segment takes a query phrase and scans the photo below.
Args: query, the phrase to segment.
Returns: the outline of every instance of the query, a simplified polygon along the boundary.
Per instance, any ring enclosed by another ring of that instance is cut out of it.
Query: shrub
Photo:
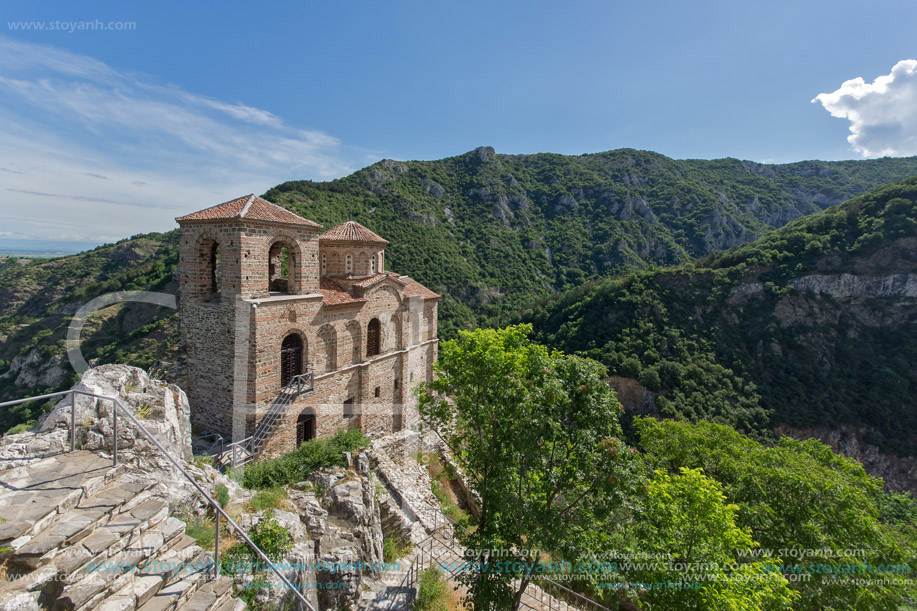
[[[260,511],[275,509],[280,508],[287,497],[287,491],[281,486],[277,486],[272,488],[261,490],[253,497],[249,503],[253,510]]]
[[[369,445],[370,440],[357,430],[339,431],[329,439],[307,441],[291,452],[279,458],[260,461],[246,467],[242,480],[243,486],[250,489],[264,489],[293,484],[303,480],[311,473],[323,467],[346,466],[342,452],[350,452]]]
[[[449,611],[449,594],[450,590],[439,569],[435,566],[425,570],[420,574],[417,595],[412,608],[416,611]]]
[[[411,543],[399,537],[385,537],[383,540],[383,561],[387,563],[392,563],[405,556],[411,551],[412,547]]]
[[[215,488],[215,492],[216,500],[219,504],[221,508],[225,508],[228,504],[230,500],[229,492],[227,486],[223,484],[218,484]]]
[[[215,523],[211,518],[207,517],[186,516],[179,516],[186,525],[185,533],[194,539],[201,548],[206,549],[212,549],[215,539]]]
[[[294,542],[288,530],[281,525],[270,515],[265,515],[251,530],[248,534],[253,543],[273,562],[278,562],[292,549]],[[225,575],[234,575],[238,573],[251,572],[257,574],[264,572],[267,568],[263,560],[245,543],[238,543],[230,548],[221,556],[220,567],[221,573]]]
[[[35,424],[35,423],[31,421],[16,425],[9,429],[6,433],[10,435],[25,432],[31,431]]]

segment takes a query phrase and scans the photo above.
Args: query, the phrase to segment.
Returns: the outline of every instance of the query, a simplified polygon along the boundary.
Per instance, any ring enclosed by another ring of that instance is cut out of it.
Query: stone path
[[[212,557],[184,533],[185,523],[169,514],[168,502],[151,491],[156,481],[130,481],[123,466],[112,467],[111,459],[86,451],[51,456],[25,466],[0,471],[0,561],[7,578],[0,583],[0,610],[62,609],[111,611],[191,609],[195,611],[240,611],[246,604],[230,597],[232,581],[224,577],[211,579]]]

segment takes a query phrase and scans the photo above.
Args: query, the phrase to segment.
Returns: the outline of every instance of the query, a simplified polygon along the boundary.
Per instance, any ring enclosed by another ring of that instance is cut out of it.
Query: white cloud
[[[854,149],[865,157],[898,156],[917,155],[917,60],[901,60],[893,67],[890,74],[877,77],[871,84],[859,77],[846,81],[835,92],[819,94],[811,101],[820,103],[832,116],[849,120],[851,124],[848,140]]]
[[[136,233],[174,228],[174,217],[251,192],[259,193],[282,181],[305,178],[326,179],[345,175],[354,169],[352,160],[362,159],[365,152],[346,146],[328,134],[287,125],[282,118],[266,110],[243,104],[213,99],[158,82],[151,76],[114,70],[100,61],[52,47],[0,38],[0,228],[4,233],[51,240],[114,240]]]

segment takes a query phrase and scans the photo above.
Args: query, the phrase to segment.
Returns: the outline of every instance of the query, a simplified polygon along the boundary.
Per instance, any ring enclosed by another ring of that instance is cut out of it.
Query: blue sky
[[[100,243],[140,232],[171,229],[173,217],[290,179],[339,177],[382,158],[437,159],[489,144],[504,153],[555,152],[573,154],[627,147],[653,150],[677,158],[735,157],[768,162],[917,154],[917,65],[899,61],[917,58],[917,4],[910,2],[502,2],[263,2],[240,5],[184,2],[49,2],[6,2],[0,24],[0,242],[21,239]],[[102,23],[108,30],[87,29],[81,22]]]

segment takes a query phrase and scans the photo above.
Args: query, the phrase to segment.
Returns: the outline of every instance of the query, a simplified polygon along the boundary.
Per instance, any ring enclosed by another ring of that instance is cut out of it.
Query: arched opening
[[[350,275],[353,271],[353,258],[351,254],[347,254],[345,261],[345,272]]]
[[[268,265],[268,290],[272,292],[276,292],[287,293],[293,289],[292,274],[295,264],[293,249],[287,244],[283,242],[276,242],[269,248]]]
[[[314,413],[307,409],[299,415],[296,425],[297,438],[296,443],[297,446],[301,445],[303,442],[315,439],[316,435],[316,422]]]
[[[376,317],[369,322],[367,329],[367,357],[378,355],[380,352],[380,343],[381,327],[380,322]]]
[[[292,380],[296,376],[303,373],[303,342],[301,337],[297,333],[292,333],[284,338],[281,347],[281,387],[286,387]]]
[[[351,355],[350,364],[356,364],[361,362],[362,346],[362,331],[359,322],[355,320],[352,320],[347,323],[346,328],[349,338],[351,349]]]
[[[332,325],[326,324],[318,330],[319,348],[322,354],[316,356],[316,368],[321,367],[321,373],[333,371],[337,368],[337,337],[335,329]]]
[[[372,255],[370,261],[370,272],[373,276],[376,272],[376,255]]]

